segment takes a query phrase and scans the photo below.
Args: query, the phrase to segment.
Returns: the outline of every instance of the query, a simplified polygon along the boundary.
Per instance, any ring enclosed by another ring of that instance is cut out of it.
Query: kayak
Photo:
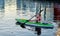
[[[30,22],[26,22],[27,20],[26,19],[16,19],[17,22],[19,22],[19,23],[25,23],[26,26],[30,26],[30,27],[40,27],[40,28],[53,29],[54,26],[53,26],[53,24],[49,24],[49,23],[41,23],[41,22],[36,23],[35,21],[34,22],[31,22],[31,21]],[[19,24],[20,26],[21,24]],[[26,22],[26,23],[25,22]]]

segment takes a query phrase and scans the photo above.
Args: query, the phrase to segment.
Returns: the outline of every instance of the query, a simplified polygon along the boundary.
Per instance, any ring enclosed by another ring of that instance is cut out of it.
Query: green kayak
[[[23,24],[24,22],[26,26],[37,27],[44,28],[48,28],[49,29],[54,27],[53,24],[45,23],[45,24],[40,22],[36,23],[37,22],[30,22],[32,21],[25,23],[26,22],[28,20],[24,19],[16,19],[16,21]]]

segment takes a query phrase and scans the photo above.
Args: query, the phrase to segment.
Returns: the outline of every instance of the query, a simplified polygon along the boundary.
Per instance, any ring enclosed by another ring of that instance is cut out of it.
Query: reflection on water
[[[2,19],[3,18],[5,13],[4,10],[0,10],[0,19]]]
[[[0,36],[36,36],[36,34],[34,34],[34,31],[30,31],[26,29],[22,29],[20,26],[15,24],[16,22],[15,18],[13,18],[13,17],[15,17],[17,13],[16,12],[13,12],[13,13],[9,12],[10,14],[8,14],[8,16],[7,15],[6,12],[0,12],[0,16],[2,16],[2,17],[0,17]],[[42,33],[41,36],[55,36],[55,32],[56,32],[56,24],[54,23],[55,26],[54,29],[42,29]],[[9,19],[8,19],[8,16],[12,16],[12,18],[11,17],[9,17]],[[11,14],[14,14],[13,16]],[[16,13],[15,15],[14,13]],[[2,20],[1,18],[3,18]],[[5,14],[4,13],[5,13]],[[3,16],[2,15],[3,15]]]
[[[4,10],[0,10],[0,36],[38,36],[36,34],[34,34],[35,32],[34,31],[30,31],[26,29],[23,29],[20,26],[15,24],[16,22],[15,18],[20,17],[20,16],[17,15],[20,15],[21,10],[18,10],[18,11],[16,10],[16,4],[15,4],[16,3],[15,0],[13,0],[12,5],[11,2],[8,1],[7,3],[7,0],[5,2],[6,2],[5,4],[5,9]],[[41,36],[55,36],[55,33],[57,28],[55,23],[52,24],[55,26],[54,29],[42,29],[42,33]],[[24,14],[24,12],[28,12],[26,13],[27,15],[23,16],[28,18],[27,16],[29,16],[30,17],[29,15],[30,13],[29,12],[31,12],[31,16],[34,15],[34,12],[36,12],[33,9],[35,9],[36,8],[30,9],[31,11],[23,11],[23,14]],[[26,4],[28,8],[28,5]],[[9,2],[9,4],[7,4]],[[10,6],[9,4],[11,4]],[[34,12],[32,12],[33,10]],[[32,7],[32,6],[29,6]],[[6,10],[4,11],[4,10]],[[27,3],[27,2],[26,3]],[[31,4],[30,4],[31,5]],[[33,4],[32,4],[33,5]],[[34,7],[34,6],[33,6]],[[17,11],[17,12],[16,12]],[[29,14],[28,14],[29,13]],[[33,14],[32,13],[33,13]]]

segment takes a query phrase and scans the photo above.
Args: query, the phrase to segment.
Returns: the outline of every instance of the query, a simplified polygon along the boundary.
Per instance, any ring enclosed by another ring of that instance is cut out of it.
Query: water
[[[16,19],[17,14],[14,10],[13,13],[11,12],[6,13],[8,12],[2,12],[4,13],[0,12],[0,36],[36,36],[38,35],[34,34],[36,32],[25,29],[21,28],[20,26],[15,24],[16,22],[15,17]],[[55,36],[55,34],[57,27],[55,23],[52,24],[55,26],[54,29],[42,29],[42,32],[41,36]],[[12,14],[14,15],[11,15]]]

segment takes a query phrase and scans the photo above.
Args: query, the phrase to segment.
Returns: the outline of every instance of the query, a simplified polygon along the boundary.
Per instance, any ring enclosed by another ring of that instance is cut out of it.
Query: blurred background
[[[26,29],[22,29],[20,26],[15,24],[16,22],[15,18],[16,19],[17,18],[21,19],[21,18],[25,19],[29,19],[37,13],[35,12],[39,12],[40,11],[40,7],[41,5],[41,10],[43,10],[41,14],[41,19],[42,17],[41,21],[43,22],[44,21],[48,22],[48,21],[53,23],[54,27],[55,25],[54,29],[43,29],[42,27],[42,32],[41,36],[55,36],[56,34],[56,32],[58,28],[57,29],[58,25],[59,23],[60,25],[60,4],[58,3],[48,2],[44,1],[46,2],[39,1],[29,0],[0,0],[0,36],[36,36],[38,35],[34,34],[34,31],[30,31]],[[34,18],[33,17],[33,19],[34,19]]]

